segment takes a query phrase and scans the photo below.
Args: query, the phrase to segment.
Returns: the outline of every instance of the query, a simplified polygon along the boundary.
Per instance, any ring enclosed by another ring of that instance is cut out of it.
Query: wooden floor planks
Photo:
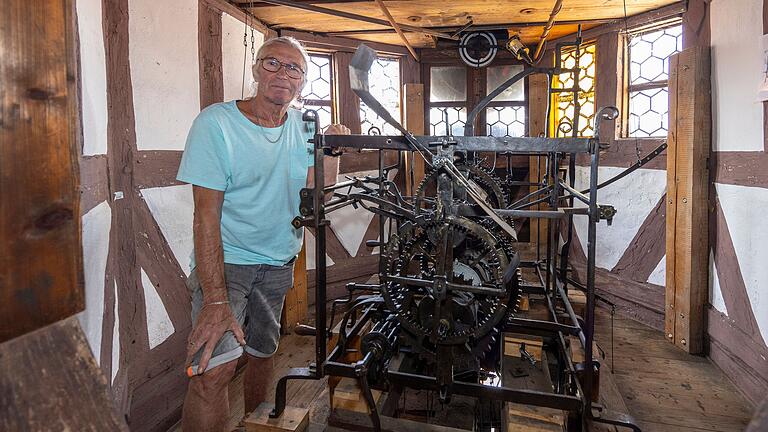
[[[621,394],[630,414],[637,420],[644,431],[665,432],[743,431],[751,416],[752,409],[718,368],[703,357],[691,356],[679,350],[664,340],[662,333],[629,319],[616,315],[614,319],[614,349],[611,353],[611,319],[607,309],[598,308],[596,315],[596,341],[607,357],[602,361],[608,366],[613,355],[614,372],[610,377]],[[326,379],[318,381],[294,381],[288,385],[288,403],[294,406],[310,408],[310,431],[324,431],[329,412]],[[291,335],[283,336],[278,353],[275,357],[275,379],[269,394],[271,400],[274,396],[274,389],[277,379],[293,367],[305,366],[314,359],[314,338]],[[239,401],[233,400],[233,409]],[[232,395],[236,397],[237,391],[232,391]]]
[[[742,431],[749,422],[752,408],[727,379],[719,369],[703,357],[689,355],[665,341],[662,333],[626,318],[614,316],[614,353],[610,351],[611,326],[610,314],[606,309],[598,308],[596,312],[596,341],[606,352],[605,362],[609,364],[613,354],[614,366],[613,378],[623,396],[629,411],[639,422],[644,431],[673,431],[677,432],[696,431]]]

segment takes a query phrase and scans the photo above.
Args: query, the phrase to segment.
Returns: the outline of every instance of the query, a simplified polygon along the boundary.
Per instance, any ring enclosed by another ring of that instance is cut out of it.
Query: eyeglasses
[[[263,69],[270,72],[277,73],[281,67],[285,67],[285,72],[287,76],[293,79],[298,79],[302,77],[305,73],[303,69],[297,65],[288,63],[284,63],[276,59],[271,57],[265,58],[260,58]]]

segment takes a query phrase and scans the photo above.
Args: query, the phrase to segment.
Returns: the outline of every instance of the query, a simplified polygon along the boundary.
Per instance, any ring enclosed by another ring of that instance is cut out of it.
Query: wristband
[[[219,305],[228,304],[231,302],[229,301],[215,301],[217,302],[212,302],[204,304],[201,308],[201,310],[206,307],[208,306],[215,305]]]

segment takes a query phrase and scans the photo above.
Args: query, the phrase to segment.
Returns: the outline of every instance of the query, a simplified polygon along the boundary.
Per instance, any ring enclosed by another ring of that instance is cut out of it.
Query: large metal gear
[[[482,190],[486,197],[488,203],[494,208],[505,208],[507,205],[506,194],[501,182],[498,178],[478,164],[470,163],[464,161],[455,163],[456,168],[463,173],[468,180],[478,186]],[[417,214],[424,209],[430,207],[430,200],[426,195],[428,189],[431,185],[435,185],[441,169],[433,169],[425,175],[424,179],[418,185],[415,196],[415,210]],[[463,197],[459,197],[462,193],[460,189],[453,194],[461,201],[464,201]]]
[[[422,226],[410,224],[404,225],[397,234],[392,236],[385,250],[385,282],[382,286],[382,294],[388,307],[395,315],[412,340],[416,341],[419,351],[433,356],[438,345],[465,345],[473,352],[477,352],[476,347],[511,312],[516,311],[520,294],[516,269],[509,269],[511,251],[504,242],[478,223],[462,217],[446,216],[443,220],[430,222]],[[439,274],[438,265],[441,256],[448,261],[445,274]],[[441,239],[451,239],[450,248],[441,245]],[[504,278],[507,271],[515,272],[515,278]],[[439,288],[444,284],[444,292]]]

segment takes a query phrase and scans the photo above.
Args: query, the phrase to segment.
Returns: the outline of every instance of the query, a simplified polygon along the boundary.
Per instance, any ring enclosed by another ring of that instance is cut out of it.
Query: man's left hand
[[[341,124],[333,124],[329,126],[328,127],[324,133],[326,135],[349,135],[351,134],[350,129],[345,126]]]

